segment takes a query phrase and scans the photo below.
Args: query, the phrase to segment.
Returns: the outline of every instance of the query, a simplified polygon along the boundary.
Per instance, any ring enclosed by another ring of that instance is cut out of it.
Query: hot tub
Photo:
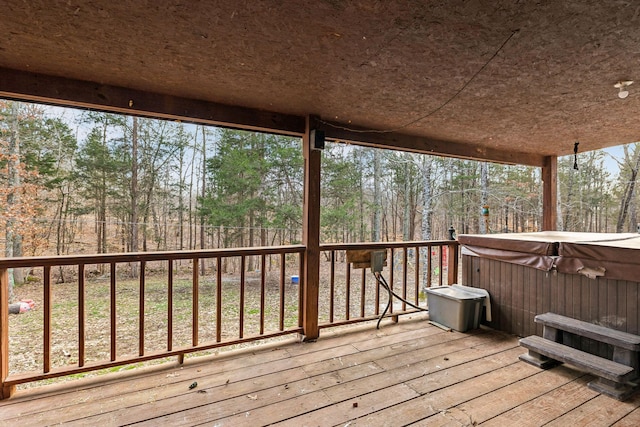
[[[494,328],[521,336],[542,335],[542,327],[532,320],[536,314],[551,312],[635,334],[640,334],[640,321],[638,311],[640,291],[640,234],[547,232],[532,233],[481,235],[461,235],[457,237],[462,247],[462,284],[469,286],[486,289],[491,297],[491,322],[483,322]],[[609,350],[592,351],[601,354]]]

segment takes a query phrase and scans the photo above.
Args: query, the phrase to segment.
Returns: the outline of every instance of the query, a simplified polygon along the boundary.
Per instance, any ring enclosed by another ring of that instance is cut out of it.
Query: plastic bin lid
[[[450,298],[455,299],[476,300],[480,300],[485,298],[485,296],[481,294],[467,291],[467,290],[456,287],[448,286],[443,286],[441,287],[427,288],[427,294],[431,293]]]

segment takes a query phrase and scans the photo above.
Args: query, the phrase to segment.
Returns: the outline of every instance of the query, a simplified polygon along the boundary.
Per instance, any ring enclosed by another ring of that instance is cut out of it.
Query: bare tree
[[[640,169],[640,144],[633,144],[633,154],[629,153],[628,146],[624,146],[625,162],[628,166],[629,179],[626,181],[621,201],[621,205],[616,226],[616,232],[621,233],[623,230],[635,191],[635,186],[639,167]]]
[[[17,210],[16,207],[20,202],[20,192],[17,190],[20,185],[20,149],[19,126],[19,107],[18,103],[10,102],[8,110],[9,134],[7,156],[7,174],[9,191],[6,197],[6,201],[7,211]],[[6,220],[5,237],[6,235],[5,252],[5,256],[9,258],[18,255],[15,250],[19,241],[19,233],[17,233],[15,221],[13,215],[9,215]],[[12,268],[9,272],[9,302],[15,299],[13,286],[14,280],[17,281],[15,275],[16,271]]]
[[[373,152],[374,159],[373,160],[374,165],[373,176],[374,191],[373,196],[373,213],[372,236],[372,241],[377,242],[381,240],[381,220],[382,204],[380,186],[380,180],[382,179],[381,172],[381,155],[379,149],[374,149]]]
[[[480,164],[481,176],[481,186],[480,209],[481,217],[479,222],[480,232],[482,234],[487,234],[489,231],[488,223],[489,217],[489,211],[488,198],[489,194],[488,179],[488,165],[485,161]]]

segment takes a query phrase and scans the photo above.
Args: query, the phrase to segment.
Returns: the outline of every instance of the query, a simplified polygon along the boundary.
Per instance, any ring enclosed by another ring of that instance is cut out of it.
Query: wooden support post
[[[544,160],[544,164],[542,168],[543,192],[543,218],[542,231],[555,231],[557,228],[557,156],[547,156]]]
[[[0,399],[5,399],[10,397],[15,390],[15,386],[7,385],[4,383],[9,374],[9,286],[9,270],[5,268],[0,270],[0,383]]]
[[[561,330],[560,333],[557,328],[548,325],[544,325],[543,332],[543,338],[547,339],[548,340],[560,343],[562,343],[562,334]]]
[[[459,252],[458,250],[459,246],[457,242],[452,242],[447,246],[448,254],[447,262],[448,264],[448,273],[447,284],[450,285],[454,284],[458,282],[458,278]]]
[[[303,329],[304,339],[308,341],[317,339],[319,335],[318,320],[319,288],[320,232],[320,201],[321,151],[313,147],[314,141],[311,140],[312,118],[306,117],[306,129],[303,139],[304,171],[304,196],[303,219],[303,243],[306,247],[304,255],[304,274],[302,286],[303,298]]]

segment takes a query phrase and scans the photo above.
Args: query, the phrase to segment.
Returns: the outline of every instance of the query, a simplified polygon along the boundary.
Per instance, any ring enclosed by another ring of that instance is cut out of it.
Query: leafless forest
[[[279,245],[301,241],[303,163],[300,140],[295,138],[97,112],[66,109],[0,100],[0,173],[1,185],[0,226],[5,256],[101,253]],[[360,147],[337,142],[327,144],[322,161],[322,241],[339,242],[447,239],[449,226],[459,233],[537,231],[541,225],[541,172],[536,168],[495,164]],[[590,152],[559,159],[559,229],[571,231],[636,231],[637,215],[635,185],[640,156],[637,144],[624,146],[618,174],[613,174],[605,166],[606,153]]]

